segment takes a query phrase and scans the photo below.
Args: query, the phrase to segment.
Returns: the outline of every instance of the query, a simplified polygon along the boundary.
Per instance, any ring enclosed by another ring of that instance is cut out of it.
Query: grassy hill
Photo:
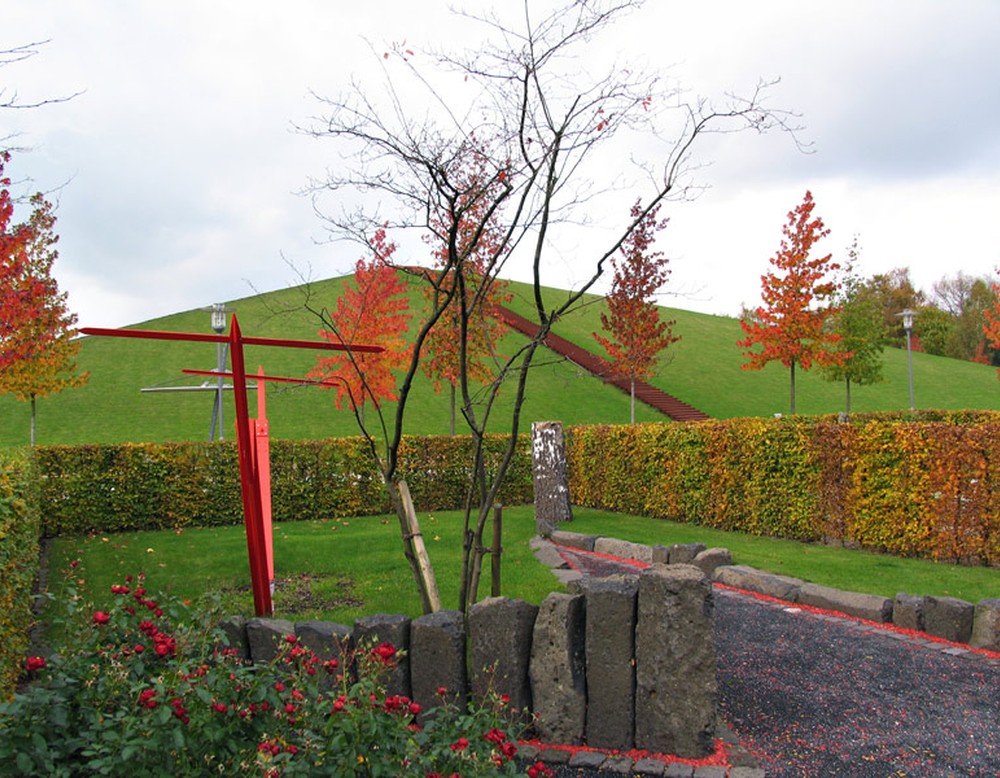
[[[200,379],[180,375],[181,368],[213,369],[217,360],[213,344],[85,337],[79,362],[92,375],[87,386],[38,400],[38,443],[43,444],[207,440],[213,401],[212,392],[140,392],[146,387],[200,383]],[[777,364],[759,372],[742,371],[740,351],[734,344],[743,334],[736,319],[665,308],[664,315],[677,321],[675,332],[683,339],[672,347],[652,384],[717,418],[788,412],[788,370]],[[534,420],[560,420],[567,424],[628,421],[628,396],[554,357],[542,359],[530,382],[523,417],[527,426]],[[914,354],[915,395],[918,408],[1000,408],[1000,385],[994,368],[923,354]],[[270,384],[266,390],[271,437],[281,439],[316,438],[357,434],[350,412],[336,410],[332,393],[318,388]],[[293,288],[230,302],[246,335],[314,339],[319,322],[302,309],[303,288]],[[889,348],[885,353],[885,383],[853,388],[854,411],[897,410],[909,406],[906,352]],[[449,422],[448,394],[435,394],[429,381],[421,376],[414,390],[408,432],[416,434],[447,434]],[[797,408],[803,414],[834,413],[844,408],[844,385],[825,382],[816,371],[798,372]],[[262,364],[267,374],[301,377],[312,367],[316,356],[310,351],[258,347],[247,349],[248,371]],[[29,406],[5,395],[0,398],[0,446],[22,445],[28,441]],[[590,332],[599,329],[600,297],[558,323],[560,335],[600,354]],[[134,325],[142,328],[209,333],[209,313],[192,310]],[[344,280],[333,279],[312,284],[312,298],[332,307]],[[514,310],[528,312],[527,286],[512,284]],[[224,434],[234,438],[232,396],[228,396]],[[636,409],[639,421],[665,420],[659,413],[641,406]],[[511,350],[521,336],[511,333],[506,349]],[[553,300],[566,292],[553,289],[546,292]]]

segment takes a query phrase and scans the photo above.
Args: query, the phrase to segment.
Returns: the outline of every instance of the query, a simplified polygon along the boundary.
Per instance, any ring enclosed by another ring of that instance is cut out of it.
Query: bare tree
[[[398,235],[413,230],[442,245],[441,264],[432,272],[413,271],[438,290],[416,333],[411,363],[401,381],[394,419],[380,421],[384,440],[364,429],[400,516],[406,555],[421,586],[398,494],[398,453],[412,385],[428,334],[454,299],[463,300],[469,318],[493,279],[520,261],[531,280],[531,318],[538,330],[498,364],[494,380],[483,390],[462,375],[459,381],[462,415],[476,445],[465,507],[463,566],[459,607],[465,609],[477,599],[483,531],[515,454],[527,379],[542,342],[559,318],[580,304],[632,232],[665,200],[683,197],[689,186],[693,147],[708,133],[789,128],[790,114],[767,109],[762,102],[769,84],[760,82],[749,97],[727,96],[717,105],[705,100],[685,103],[679,90],[665,89],[659,79],[614,63],[596,75],[587,72],[587,46],[620,17],[641,7],[637,0],[571,0],[540,19],[532,18],[532,3],[504,4],[505,11],[517,7],[518,19],[466,13],[460,18],[487,30],[485,42],[463,54],[419,52],[399,46],[375,54],[383,66],[384,82],[376,86],[356,83],[336,98],[319,97],[323,113],[302,129],[314,137],[338,142],[338,165],[309,187],[332,235],[364,242],[383,225]],[[544,283],[555,265],[548,257],[553,246],[587,227],[594,228],[573,267],[586,269],[583,282],[573,291],[553,293]],[[512,412],[502,420],[508,440],[500,460],[487,464],[483,443],[501,387],[513,400]],[[486,281],[476,289],[461,289],[461,266],[475,256],[489,225],[504,224],[502,240],[493,237],[484,269]],[[596,223],[594,214],[628,213],[627,208],[603,208],[629,183],[628,202],[639,192],[641,206],[626,219]],[[459,226],[475,211],[480,229],[459,237]],[[471,179],[462,173],[473,157],[482,174]],[[623,181],[622,172],[632,169],[633,181]],[[454,285],[441,285],[445,277],[459,279]]]

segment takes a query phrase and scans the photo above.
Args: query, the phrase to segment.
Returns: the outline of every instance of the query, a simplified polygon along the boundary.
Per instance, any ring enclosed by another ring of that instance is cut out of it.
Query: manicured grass
[[[277,524],[274,529],[275,579],[284,584],[275,594],[275,614],[300,620],[322,618],[348,624],[360,616],[381,613],[421,614],[421,607],[409,569],[403,557],[398,522],[393,515]],[[242,526],[55,539],[50,560],[50,587],[58,597],[60,574],[71,569],[73,580],[84,580],[89,594],[102,594],[129,574],[146,573],[150,591],[162,590],[191,601],[209,593],[222,593],[229,612],[253,615],[253,604],[250,590],[245,532]],[[550,591],[562,588],[549,570],[538,564],[527,543],[535,533],[533,510],[528,506],[504,509],[502,580],[504,595],[539,603]],[[421,526],[437,576],[444,607],[456,608],[461,554],[461,515],[457,511],[421,515]],[[482,595],[490,594],[489,561],[487,557],[480,589]],[[75,569],[68,566],[73,559],[81,560]]]
[[[403,560],[398,525],[392,516],[284,523],[275,527],[276,578],[287,583],[275,596],[276,614],[298,620],[321,618],[349,624],[360,616],[381,613],[420,614],[420,604],[408,569]],[[730,548],[735,562],[837,588],[892,597],[897,593],[959,597],[970,602],[1000,596],[1000,569],[957,566],[745,535],[651,519],[577,508],[565,529],[652,544],[700,542]],[[86,581],[86,589],[93,594],[103,593],[129,573],[146,572],[150,590],[164,590],[191,601],[211,592],[222,593],[228,612],[252,615],[245,536],[242,526],[55,539],[50,561],[50,587],[58,596],[60,571],[68,571],[70,560],[80,559],[79,566],[71,570],[72,578]],[[536,561],[527,544],[535,532],[533,510],[529,505],[504,509],[503,595],[538,603],[550,592],[563,589],[551,572]],[[460,513],[445,512],[421,516],[422,527],[436,571],[446,609],[456,607],[460,554]],[[480,588],[481,595],[489,594],[488,574]]]
[[[215,345],[111,338],[85,338],[78,363],[91,374],[88,385],[38,400],[38,440],[41,445],[199,440],[207,438],[213,400],[211,392],[141,393],[141,388],[181,383],[181,368],[214,369],[216,362]],[[717,418],[770,415],[789,412],[789,371],[776,363],[761,371],[741,371],[742,356],[735,342],[744,335],[736,319],[672,309],[664,309],[663,316],[678,321],[673,331],[683,338],[666,352],[651,383]],[[568,424],[628,422],[629,397],[552,354],[544,351],[530,380],[522,416],[525,429],[535,420],[558,420]],[[918,408],[957,409],[1000,409],[1000,386],[995,368],[918,353],[914,355],[915,400]],[[271,437],[278,439],[311,439],[357,434],[352,414],[335,409],[331,392],[311,387],[270,384],[267,390]],[[298,287],[228,302],[237,312],[246,335],[310,339],[317,337],[319,322],[302,308],[304,289]],[[884,351],[885,383],[852,389],[854,412],[905,409],[909,404],[906,352],[898,349]],[[449,426],[449,395],[435,393],[429,380],[420,373],[413,389],[406,432],[413,434],[447,434]],[[835,413],[844,409],[844,386],[823,380],[817,370],[798,371],[797,411],[804,414]],[[304,349],[248,348],[247,367],[252,373],[261,364],[268,374],[301,377],[315,364],[315,354]],[[591,333],[600,330],[601,298],[591,297],[588,304],[557,322],[557,333],[603,356]],[[9,396],[0,396],[0,446],[22,445],[28,442],[29,406]],[[209,313],[193,310],[136,325],[149,329],[208,332]],[[312,302],[332,308],[345,279],[337,278],[311,284]],[[526,314],[531,303],[525,285],[512,283],[512,308]],[[497,430],[503,431],[512,392],[504,392],[494,415]],[[663,421],[666,417],[638,403],[637,421]],[[511,333],[502,345],[501,352],[510,354],[524,339]],[[231,439],[234,414],[229,395],[224,432]],[[567,292],[553,289],[546,292],[552,306]],[[420,295],[414,288],[410,297],[418,307]],[[202,380],[188,377],[182,381],[196,385]]]
[[[760,537],[641,517],[577,509],[571,522],[562,527],[573,532],[604,535],[651,545],[700,542],[709,547],[720,546],[730,549],[736,563],[840,589],[892,597],[901,592],[917,595],[951,596],[975,603],[982,599],[1000,597],[1000,569],[962,566],[915,559],[909,559],[822,545]]]

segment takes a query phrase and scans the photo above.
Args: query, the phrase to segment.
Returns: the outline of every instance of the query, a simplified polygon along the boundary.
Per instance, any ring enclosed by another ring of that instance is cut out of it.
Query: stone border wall
[[[488,687],[510,697],[511,706],[532,715],[535,735],[544,742],[623,750],[635,748],[697,760],[715,752],[717,691],[715,653],[712,632],[712,587],[708,577],[696,566],[654,565],[638,574],[580,581],[577,593],[551,593],[539,606],[503,597],[489,598],[473,605],[466,619],[460,611],[446,610],[412,619],[398,615],[374,615],[357,620],[352,627],[321,621],[293,622],[281,619],[229,619],[223,624],[232,645],[254,661],[268,661],[276,656],[284,636],[292,634],[324,660],[337,657],[345,644],[388,641],[407,652],[387,684],[387,693],[409,696],[429,711],[437,702],[438,688],[446,688],[458,704],[482,694]]]
[[[773,597],[793,603],[836,611],[859,618],[923,632],[934,637],[1000,653],[1000,598],[985,599],[975,604],[953,597],[919,596],[899,592],[894,598],[845,591],[806,582],[799,579],[765,572],[743,565],[733,565],[730,553],[725,548],[706,549],[703,544],[680,544],[672,546],[649,546],[603,537],[558,530],[552,533],[549,539],[557,544],[647,563],[690,563],[700,568],[713,582]]]

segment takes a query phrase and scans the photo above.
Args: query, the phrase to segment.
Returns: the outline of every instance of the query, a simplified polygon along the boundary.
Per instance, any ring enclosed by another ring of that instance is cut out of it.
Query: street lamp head
[[[916,312],[908,308],[907,307],[896,316],[902,317],[904,329],[908,332],[912,331],[913,327],[914,319]]]
[[[224,303],[214,303],[211,309],[211,328],[218,334],[224,333],[226,327],[226,314],[229,310]]]

